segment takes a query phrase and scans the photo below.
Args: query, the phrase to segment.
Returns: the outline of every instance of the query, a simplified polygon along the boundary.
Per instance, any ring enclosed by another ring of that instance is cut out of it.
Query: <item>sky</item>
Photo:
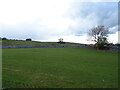
[[[108,39],[110,43],[117,43],[118,41],[118,33],[120,33],[120,31],[118,31],[118,0],[0,0],[0,37],[5,37],[11,39],[25,40],[27,38],[31,38],[32,40],[41,41],[58,41],[59,38],[63,38],[65,42],[85,43],[85,44],[92,43],[94,43],[89,41],[89,37],[87,35],[88,30],[98,25],[104,25],[104,26],[109,28],[110,32]]]

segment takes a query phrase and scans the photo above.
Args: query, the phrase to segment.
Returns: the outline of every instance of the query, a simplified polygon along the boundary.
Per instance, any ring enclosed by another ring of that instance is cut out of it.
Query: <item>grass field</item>
[[[44,42],[32,41],[18,40],[3,40],[2,43],[3,46],[26,46],[39,45],[44,45],[48,44],[47,42]],[[57,44],[57,43],[51,42],[48,43],[51,44],[52,43],[53,44]]]
[[[18,40],[3,40],[2,42],[2,46],[27,46],[40,45],[55,45],[62,46],[60,45],[68,46],[72,45],[70,46],[75,45],[82,45],[78,43],[71,43],[67,42],[64,44],[60,44],[56,42],[44,42],[32,41]],[[0,43],[1,43],[1,42],[0,41]]]
[[[73,48],[10,48],[6,48],[4,49],[3,50],[3,61],[2,59],[3,67],[3,88],[117,88],[118,86],[118,54],[115,52],[106,51],[94,50],[85,49]]]

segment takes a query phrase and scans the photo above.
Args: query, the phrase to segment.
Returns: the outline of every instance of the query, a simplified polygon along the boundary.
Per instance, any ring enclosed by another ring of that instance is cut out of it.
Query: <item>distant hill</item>
[[[83,48],[96,49],[93,45],[89,45],[77,43],[66,42],[63,44],[61,44],[57,42],[46,42],[32,41],[18,40],[0,40],[0,48],[2,46],[4,48],[22,48],[37,47],[53,47],[58,48],[56,47],[60,48],[58,47],[63,48],[63,47],[70,48]],[[120,51],[120,47],[119,49],[117,45],[110,45],[110,50],[115,51]]]
[[[64,46],[77,46],[82,45],[84,44],[74,43],[66,42],[63,44],[61,44],[57,42],[46,42],[32,41],[18,40],[2,40],[2,46],[33,46],[46,45],[51,45]]]

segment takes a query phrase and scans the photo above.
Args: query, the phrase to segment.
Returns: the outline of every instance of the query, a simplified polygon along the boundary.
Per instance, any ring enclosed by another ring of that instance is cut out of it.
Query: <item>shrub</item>
[[[27,39],[25,40],[27,41],[31,41],[33,40],[29,38]]]

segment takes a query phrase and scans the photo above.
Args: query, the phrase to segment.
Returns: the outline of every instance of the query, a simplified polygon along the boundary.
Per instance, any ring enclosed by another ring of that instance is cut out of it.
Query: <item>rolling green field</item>
[[[2,45],[5,46],[28,46],[37,45],[41,45],[54,44],[58,44],[54,42],[44,42],[32,41],[18,40],[2,40]]]
[[[41,45],[52,45],[65,46],[71,46],[75,45],[73,46],[77,45],[81,45],[83,44],[75,43],[65,42],[65,44],[60,44],[56,42],[46,42],[32,41],[18,40],[2,40],[2,46],[28,46]],[[1,41],[0,43],[1,45]]]
[[[75,48],[7,48],[9,49],[5,48],[3,50],[3,58],[2,62],[3,66],[3,88],[117,88],[118,86],[118,56],[117,52],[104,51]]]

